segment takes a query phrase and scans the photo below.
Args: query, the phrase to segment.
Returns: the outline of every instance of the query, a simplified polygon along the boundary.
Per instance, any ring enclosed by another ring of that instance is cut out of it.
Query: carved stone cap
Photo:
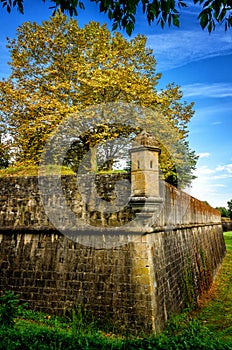
[[[159,148],[159,145],[155,137],[149,133],[145,131],[143,131],[135,137],[132,144],[132,147],[138,147],[139,145],[144,146],[148,148]]]

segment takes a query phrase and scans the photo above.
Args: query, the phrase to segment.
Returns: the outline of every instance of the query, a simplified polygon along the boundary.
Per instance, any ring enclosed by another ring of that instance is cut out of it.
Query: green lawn
[[[198,319],[212,331],[218,335],[222,339],[230,340],[232,343],[232,232],[225,232],[224,235],[226,244],[227,252],[220,270],[214,281],[212,288],[206,296],[202,301],[202,305],[197,315]]]
[[[15,166],[9,167],[5,169],[0,169],[0,177],[10,177],[14,176],[18,177],[23,176],[21,177],[30,176],[38,176],[38,174],[39,166],[27,166],[21,165],[23,166]],[[60,170],[61,171],[61,175],[74,175],[75,173],[69,168],[64,166],[60,167],[55,165],[49,165],[44,168],[45,174],[46,175],[59,175]],[[43,167],[40,167],[40,173],[42,174]]]

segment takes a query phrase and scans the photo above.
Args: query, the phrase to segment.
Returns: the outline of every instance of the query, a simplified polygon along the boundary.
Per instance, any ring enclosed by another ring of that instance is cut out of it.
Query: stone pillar
[[[163,200],[160,196],[159,162],[160,149],[156,140],[153,136],[145,131],[144,131],[134,138],[132,145],[132,149],[130,150],[131,158],[131,205],[134,211],[142,211],[143,218],[146,219],[148,214],[149,217],[156,212]]]
[[[130,150],[131,156],[131,171],[132,193],[131,192],[132,197],[160,197],[159,188],[159,165],[158,158],[160,153],[160,149],[157,142],[154,137],[144,131],[137,136],[134,140],[132,144],[132,149]]]

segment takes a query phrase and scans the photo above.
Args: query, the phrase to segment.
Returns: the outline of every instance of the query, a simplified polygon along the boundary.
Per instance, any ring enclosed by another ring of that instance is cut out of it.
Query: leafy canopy
[[[228,207],[227,208],[223,207],[217,207],[215,208],[221,212],[221,216],[224,217],[231,218],[232,220],[232,198],[231,200],[227,202]]]
[[[136,21],[136,14],[139,7],[142,7],[142,10],[149,24],[155,21],[163,28],[167,22],[169,26],[173,25],[179,27],[180,23],[180,10],[188,6],[187,1],[177,0],[129,0],[88,0],[99,4],[100,11],[108,14],[109,19],[113,21],[113,29],[124,28],[130,36],[132,32]],[[198,18],[202,29],[207,28],[209,32],[215,29],[217,24],[224,24],[225,30],[231,27],[232,23],[231,8],[232,10],[231,0],[193,0],[193,4],[201,8]],[[50,0],[54,5],[49,7],[55,11],[59,8],[63,12],[67,12],[72,16],[77,14],[77,8],[84,9],[84,2],[77,0]],[[22,14],[24,11],[23,0],[0,0],[2,6],[6,8],[10,14],[12,7],[16,7]],[[46,0],[41,1],[46,2]]]
[[[232,219],[232,198],[231,200],[227,202],[228,208],[228,213],[230,218]]]
[[[196,159],[195,153],[189,149],[187,138],[188,133],[187,126],[193,114],[193,104],[182,103],[182,93],[178,86],[171,84],[161,91],[157,91],[157,84],[161,75],[156,72],[156,61],[151,50],[146,47],[146,37],[139,35],[128,41],[119,33],[112,34],[105,26],[101,26],[97,23],[91,22],[81,29],[75,19],[69,19],[59,11],[52,18],[39,24],[27,22],[18,28],[16,38],[8,41],[8,47],[11,53],[11,67],[12,73],[8,79],[0,81],[0,115],[1,127],[11,140],[10,149],[15,164],[34,165],[39,164],[44,146],[57,127],[70,115],[75,115],[78,119],[78,113],[92,106],[109,105],[116,103],[132,104],[134,109],[144,108],[164,117],[160,121],[151,114],[147,117],[149,128],[154,129],[159,124],[160,133],[164,135],[166,142],[165,146],[161,144],[162,153],[160,158],[161,168],[165,178],[174,184],[178,180],[184,185],[190,182],[193,177],[192,172],[195,167]],[[95,117],[96,122],[81,134],[73,144],[67,156],[65,165],[76,167],[85,153],[95,146],[120,136],[132,138],[135,134],[141,131],[141,127],[130,124],[130,111],[127,124],[112,123],[112,111],[108,111],[103,123]],[[138,119],[143,126],[143,121],[138,111]],[[174,151],[169,151],[174,146]]]
[[[221,216],[224,217],[228,217],[229,219],[230,215],[229,217],[229,212],[227,208],[223,207],[218,207],[214,208],[221,212]]]

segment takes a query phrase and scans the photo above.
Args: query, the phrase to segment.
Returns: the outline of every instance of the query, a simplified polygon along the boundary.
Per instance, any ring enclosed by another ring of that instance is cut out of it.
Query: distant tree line
[[[225,207],[217,207],[215,208],[221,212],[221,216],[223,217],[230,218],[232,219],[232,198],[231,200],[227,202],[228,207],[227,208]]]

